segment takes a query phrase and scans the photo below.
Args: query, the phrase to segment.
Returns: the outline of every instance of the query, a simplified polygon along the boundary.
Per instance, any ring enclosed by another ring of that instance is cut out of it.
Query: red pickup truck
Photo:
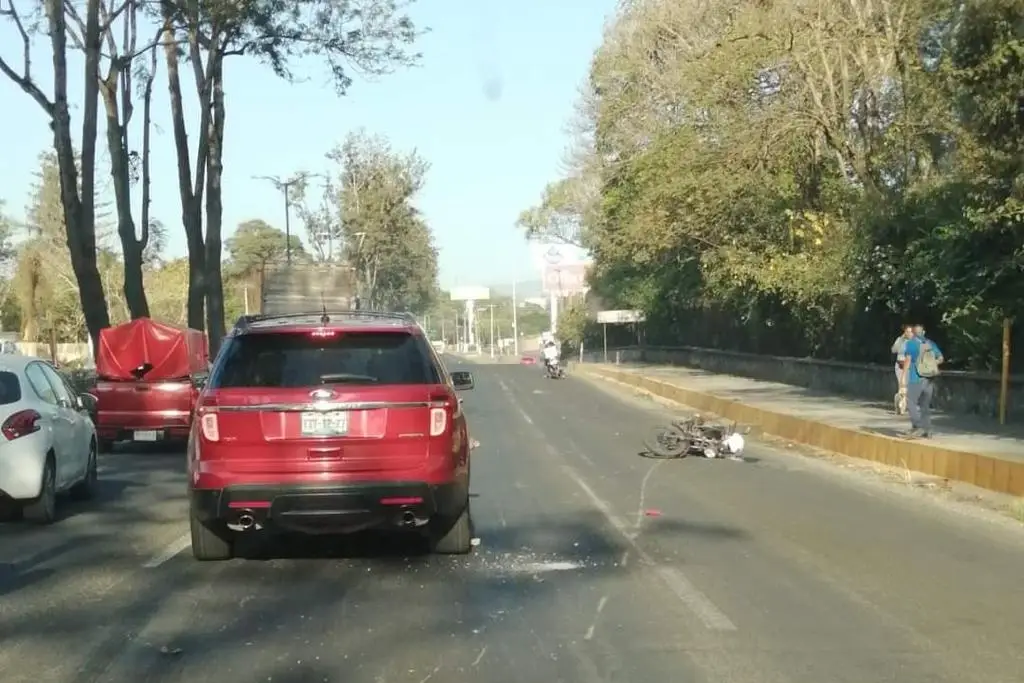
[[[187,442],[195,402],[202,382],[209,370],[208,344],[203,332],[162,323],[145,317],[127,323],[101,330],[97,352],[97,383],[93,392],[96,398],[96,426],[100,449],[108,452],[116,441],[150,442],[171,441]]]

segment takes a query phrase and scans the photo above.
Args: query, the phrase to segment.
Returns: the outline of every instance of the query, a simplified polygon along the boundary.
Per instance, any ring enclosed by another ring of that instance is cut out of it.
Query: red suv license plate
[[[331,412],[304,412],[301,416],[301,436],[335,436],[348,434],[349,416],[347,411],[333,411]]]

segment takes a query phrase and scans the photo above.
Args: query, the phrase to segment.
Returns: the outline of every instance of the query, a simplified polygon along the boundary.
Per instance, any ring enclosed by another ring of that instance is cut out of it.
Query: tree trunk
[[[202,219],[201,212],[203,185],[200,179],[204,177],[206,144],[200,140],[197,163],[196,182],[192,177],[187,134],[184,119],[178,57],[173,13],[170,3],[164,3],[165,39],[164,49],[168,72],[168,79],[173,131],[177,158],[179,193],[182,207],[182,221],[185,232],[189,258],[189,278],[187,304],[187,323],[190,328],[205,330],[204,303],[206,291],[205,276],[205,250],[202,232]]]
[[[144,246],[136,236],[136,226],[132,214],[129,164],[123,127],[119,115],[117,96],[117,72],[113,70],[100,89],[104,103],[106,115],[106,133],[118,221],[118,232],[122,248],[124,281],[123,290],[130,318],[149,317],[150,313],[144,287],[142,264]]]
[[[52,50],[54,77],[54,112],[52,126],[61,182],[61,196],[69,255],[78,286],[80,301],[87,328],[96,349],[100,330],[110,325],[105,294],[96,259],[94,176],[98,105],[98,83],[96,77],[100,56],[98,0],[90,0],[87,6],[86,19],[85,95],[84,99],[81,168],[81,195],[79,191],[78,174],[71,132],[67,90],[66,28],[63,5],[55,0],[48,0],[46,6]]]
[[[223,57],[213,52],[209,57],[211,69],[210,73],[212,89],[212,114],[208,131],[209,149],[207,161],[206,235],[205,244],[205,257],[207,269],[206,289],[207,327],[211,355],[216,355],[225,332],[223,284],[221,263],[222,241],[221,231],[222,223],[222,197],[223,147],[225,116],[223,85]]]

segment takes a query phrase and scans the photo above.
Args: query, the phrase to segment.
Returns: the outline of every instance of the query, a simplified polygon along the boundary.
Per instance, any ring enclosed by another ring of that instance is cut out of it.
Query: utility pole
[[[290,209],[290,192],[292,187],[296,185],[303,184],[311,177],[323,177],[318,174],[313,174],[306,172],[300,172],[285,180],[275,176],[252,176],[256,179],[266,180],[272,183],[279,191],[283,192],[284,198],[285,217],[286,253],[286,262],[290,266],[292,262],[291,254]]]
[[[517,310],[518,306],[517,302],[516,281],[513,281],[512,286],[512,305],[513,309],[512,314],[512,326],[514,346],[514,352],[515,356],[519,356],[519,338],[517,320]]]
[[[495,356],[494,341],[494,318],[493,314],[494,310],[494,304],[489,304],[490,324],[490,356],[492,360]]]

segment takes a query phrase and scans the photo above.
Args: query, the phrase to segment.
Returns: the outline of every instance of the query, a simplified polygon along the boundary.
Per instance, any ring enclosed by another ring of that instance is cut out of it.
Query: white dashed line
[[[180,537],[169,544],[159,553],[155,555],[145,562],[141,567],[149,569],[156,568],[170,560],[191,544],[191,540],[189,534],[185,534]]]

